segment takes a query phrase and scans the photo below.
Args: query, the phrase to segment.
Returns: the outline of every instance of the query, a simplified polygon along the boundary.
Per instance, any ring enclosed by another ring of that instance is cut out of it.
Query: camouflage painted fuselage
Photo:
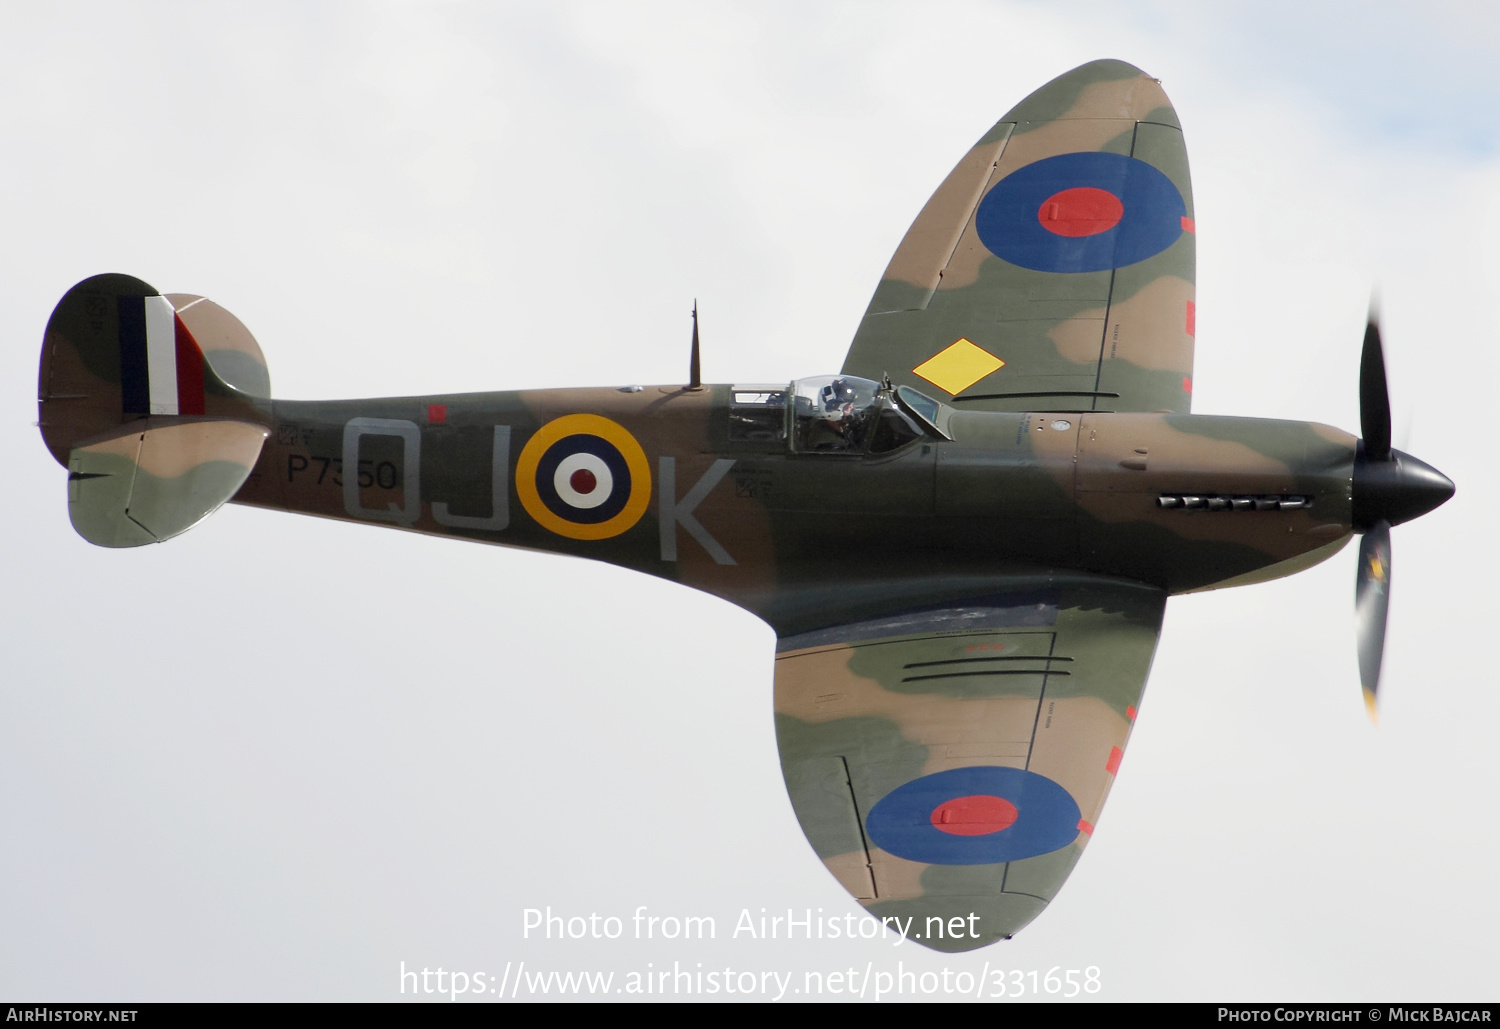
[[[758,614],[783,635],[953,597],[956,589],[984,594],[1002,579],[1095,575],[1126,578],[1177,593],[1286,575],[1330,555],[1349,539],[1354,436],[1313,423],[1187,415],[958,412],[946,423],[953,440],[924,438],[877,456],[789,453],[787,443],[729,443],[729,386],[660,386],[640,390],[574,389],[335,402],[265,402],[237,415],[264,423],[271,436],[235,502],[608,561],[712,593]],[[521,446],[551,422],[581,413],[601,417],[639,444],[650,473],[627,487],[647,500],[637,520],[603,539],[577,539],[547,527],[529,513],[517,490]]]

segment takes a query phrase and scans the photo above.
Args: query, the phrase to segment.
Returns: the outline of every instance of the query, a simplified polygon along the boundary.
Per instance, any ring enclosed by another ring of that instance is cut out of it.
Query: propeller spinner
[[[1391,526],[1416,518],[1440,506],[1454,494],[1454,483],[1433,467],[1391,447],[1391,420],[1387,377],[1378,320],[1372,309],[1365,333],[1360,370],[1361,439],[1354,463],[1352,489],[1354,531],[1363,533],[1356,576],[1356,634],[1361,683],[1368,713],[1374,722],[1384,645],[1391,581]]]

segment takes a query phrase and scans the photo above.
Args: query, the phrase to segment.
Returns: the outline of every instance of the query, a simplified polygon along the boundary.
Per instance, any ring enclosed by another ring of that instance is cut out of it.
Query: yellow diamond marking
[[[960,339],[913,369],[913,373],[936,385],[950,394],[955,395],[972,386],[986,376],[1004,366],[1005,362],[964,338]]]

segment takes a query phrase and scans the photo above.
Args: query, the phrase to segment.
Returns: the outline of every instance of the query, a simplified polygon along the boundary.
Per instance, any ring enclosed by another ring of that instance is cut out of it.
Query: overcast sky
[[[10,482],[0,614],[0,1000],[401,1000],[400,966],[473,972],[646,970],[831,971],[1098,969],[1103,1000],[1494,1000],[1497,693],[1485,537],[1497,507],[1489,475],[1500,220],[1500,16],[1476,5],[955,3],[121,4],[9,5],[0,17],[1,426]],[[35,431],[36,359],[49,310],[74,282],[101,271],[129,271],[165,291],[206,294],[238,314],[262,342],[278,397],[322,398],[683,380],[693,298],[701,305],[707,380],[777,381],[836,369],[882,268],[921,204],[973,141],[1023,95],[1078,63],[1120,57],[1160,77],[1184,124],[1196,195],[1199,272],[1195,411],[1319,420],[1356,432],[1359,336],[1371,288],[1381,289],[1398,440],[1457,481],[1455,501],[1397,530],[1381,727],[1362,714],[1352,636],[1353,547],[1312,571],[1268,585],[1172,600],[1135,734],[1097,832],[1056,902],[1013,941],[956,957],[883,942],[731,939],[741,910],[858,912],[803,840],[782,787],[771,720],[772,631],[727,603],[603,565],[232,507],[165,546],[105,552],[71,532],[64,477]],[[715,941],[523,940],[525,908],[569,915],[665,915],[715,917]]]

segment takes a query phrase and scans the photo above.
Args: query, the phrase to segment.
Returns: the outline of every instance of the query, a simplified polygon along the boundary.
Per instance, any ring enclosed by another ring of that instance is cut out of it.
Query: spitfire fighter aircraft
[[[1132,732],[1169,595],[1265,581],[1315,565],[1363,533],[1356,585],[1361,683],[1373,706],[1383,643],[1392,526],[1434,509],[1454,492],[1444,475],[1393,448],[1379,330],[1368,328],[1359,379],[1363,439],[1317,423],[1191,415],[1196,225],[1181,126],[1158,82],[1125,63],[1100,60],[1067,73],[1020,102],[970,149],[920,213],[887,267],[839,373],[775,383],[700,384],[695,343],[688,384],[480,393],[332,402],[275,401],[257,341],[225,308],[115,273],[87,279],[65,294],[47,325],[40,372],[40,426],[47,448],[68,470],[69,517],[85,540],[112,548],[160,542],[186,530],[227,501],[606,561],[704,590],[753,612],[775,629],[774,720],[787,789],[806,838],[837,880],[875,917],[914,917],[915,939],[938,950],[968,950],[1012,935],[1051,901],[1088,843]]]

